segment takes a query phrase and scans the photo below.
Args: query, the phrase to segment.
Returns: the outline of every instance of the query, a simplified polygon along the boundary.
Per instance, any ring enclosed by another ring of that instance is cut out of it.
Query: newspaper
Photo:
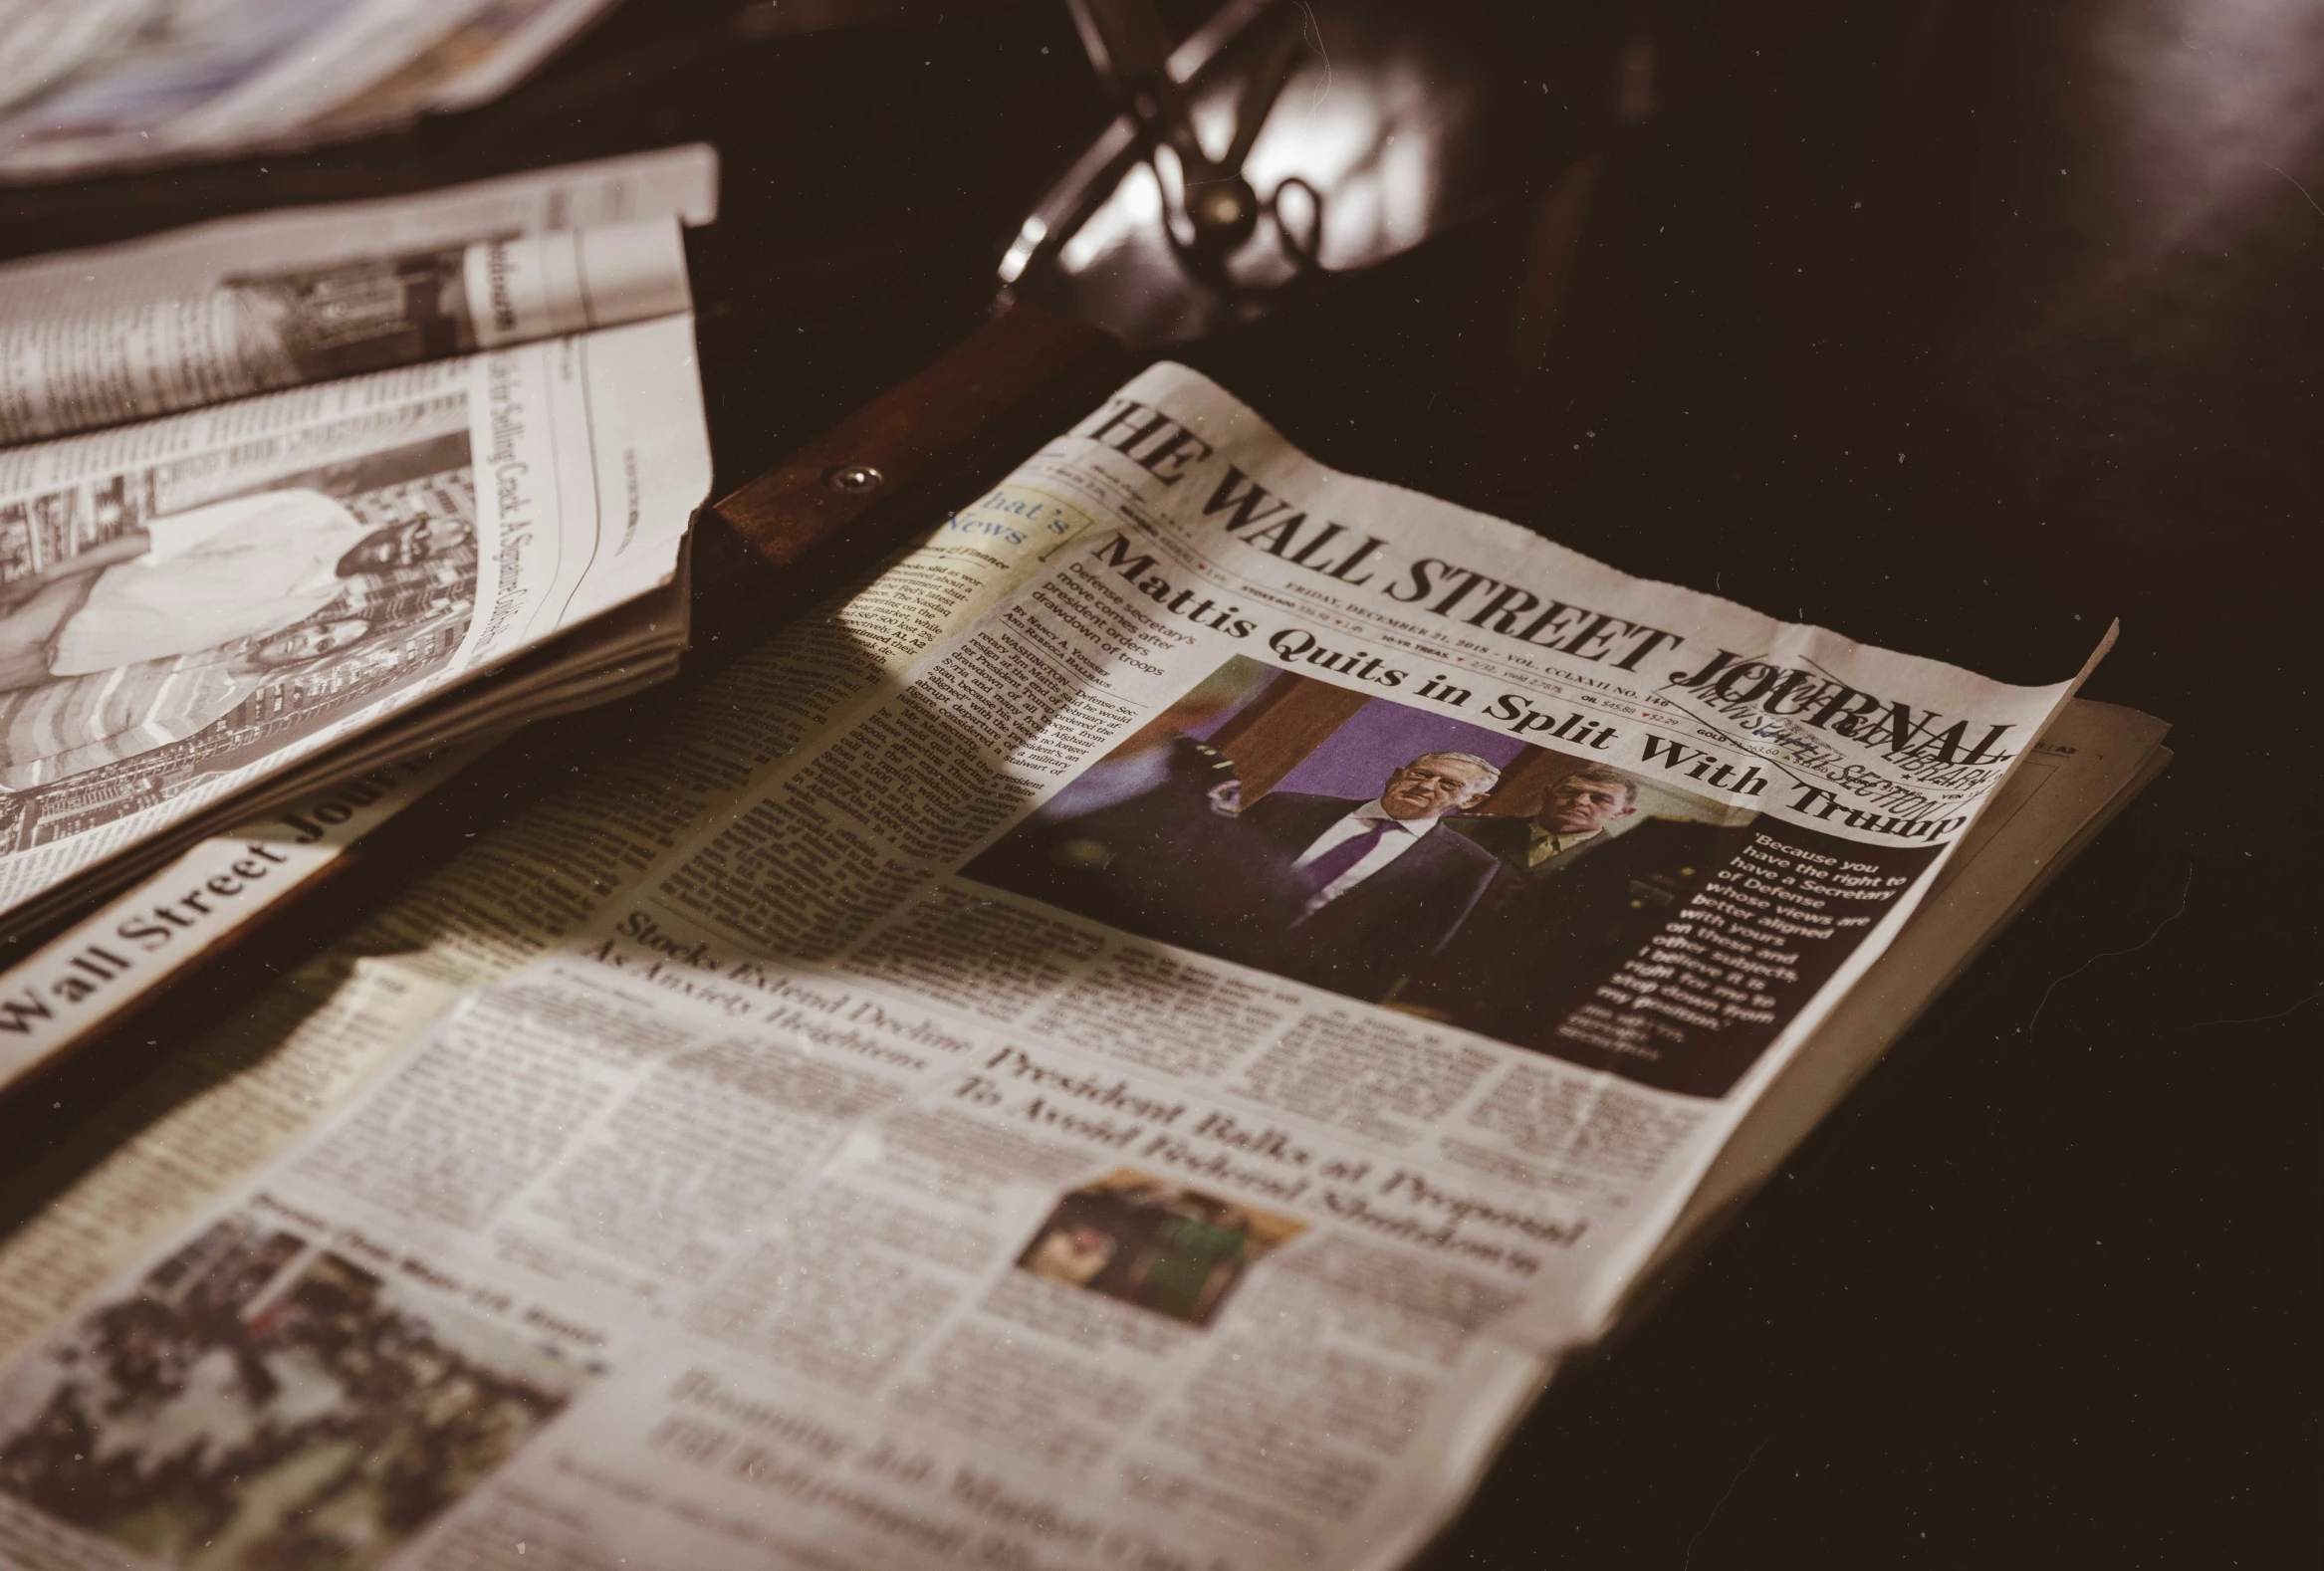
[[[1602,1333],[1773,1082],[1828,1051],[1823,1025],[1903,932],[1951,969],[2000,917],[1981,890],[2022,887],[2151,762],[2158,735],[2051,687],[2016,688],[1616,572],[1488,519],[1317,467],[1196,374],[1155,367],[834,607],[746,656],[604,751],[602,766],[453,860],[227,1029],[178,1053],[151,1099],[116,1110],[125,1141],[85,1173],[66,1152],[10,1189],[0,1298],[0,1563],[15,1565],[795,1566],[1393,1567],[1459,1508],[1500,1439],[1564,1356]],[[1968,867],[1985,872],[1962,919],[1917,909]]]
[[[342,776],[331,786],[237,826],[234,833],[200,840],[145,879],[10,966],[13,1001],[0,1002],[0,1090],[36,1070],[62,1047],[151,996],[161,985],[194,969],[250,920],[326,874],[366,834],[418,801],[481,756],[488,744],[480,741],[442,752],[402,757],[375,768]]]
[[[140,241],[0,266],[0,445],[147,417],[267,390],[685,312],[685,265],[677,230],[715,217],[716,154],[701,144],[416,195],[218,221]]]
[[[607,8],[609,0],[0,0],[0,180],[54,179],[199,157],[305,146],[385,129],[419,116],[478,105],[506,91]]]
[[[13,270],[0,329],[0,428],[15,436],[180,408],[179,412],[0,449],[0,907],[24,929],[78,874],[143,846],[306,759],[340,761],[348,740],[620,607],[670,599],[687,524],[711,472],[677,218],[705,210],[710,159],[693,150],[380,204],[254,220]],[[465,704],[463,725],[509,724],[561,683],[602,684],[625,655],[654,652],[664,675],[684,632],[675,606],[490,692]],[[581,214],[616,220],[568,232],[528,227],[528,219]],[[227,271],[227,257],[266,257],[264,270]],[[435,724],[431,747],[458,732]]]

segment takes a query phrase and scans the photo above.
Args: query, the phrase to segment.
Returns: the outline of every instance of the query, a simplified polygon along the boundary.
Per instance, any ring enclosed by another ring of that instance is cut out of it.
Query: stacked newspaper
[[[1166,1571],[1398,1566],[1452,1516],[1543,1382],[1612,1324],[1759,1179],[2061,860],[2161,765],[2159,723],[2072,697],[2078,678],[2018,687],[1616,571],[1492,520],[1310,463],[1220,387],[1158,365],[833,604],[679,695],[522,819],[488,833],[213,1037],[176,1046],[170,1107],[96,1166],[27,1178],[44,1201],[0,1247],[0,1559],[10,1567],[1008,1567]]]
[[[107,250],[68,254],[0,269],[0,922],[21,934],[212,830],[335,779],[668,677],[685,638],[683,541],[710,477],[680,227],[713,217],[716,167],[708,147],[689,147],[390,200],[230,220]]]
[[[296,148],[382,130],[427,114],[474,107],[509,89],[608,8],[610,0],[0,0],[0,182],[52,179],[269,149]]]

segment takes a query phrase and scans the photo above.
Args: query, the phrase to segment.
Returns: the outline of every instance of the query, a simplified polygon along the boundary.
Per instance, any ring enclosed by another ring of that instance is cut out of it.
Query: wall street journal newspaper
[[[714,161],[696,148],[387,202],[234,221],[167,238],[0,269],[0,907],[22,932],[66,882],[482,671],[673,583],[686,525],[710,483],[679,219],[708,212]],[[504,727],[549,684],[603,681],[624,653],[667,673],[685,626],[675,607],[651,638],[494,692]]]
[[[2152,722],[1848,640],[1615,571],[1478,515],[1320,468],[1197,374],[1155,367],[855,590],[611,741],[601,766],[432,875],[227,1029],[184,1050],[137,1136],[85,1175],[26,1181],[0,1271],[0,1561],[13,1566],[809,1567],[1391,1567],[1409,1558],[1467,1497],[1497,1444],[1567,1353],[1602,1333],[1689,1217],[1732,1200],[1828,1099],[2155,755]],[[1859,997],[1886,1022],[1837,1042],[1827,1020]],[[1767,1090],[1806,1068],[1831,1084],[1778,1107]]]

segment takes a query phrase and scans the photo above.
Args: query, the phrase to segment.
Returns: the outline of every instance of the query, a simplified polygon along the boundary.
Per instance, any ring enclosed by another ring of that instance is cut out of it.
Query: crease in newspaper
[[[533,229],[511,204],[438,197],[431,214],[398,213],[401,222],[317,225],[314,216],[286,237],[272,214],[203,232],[111,248],[80,268],[50,259],[0,270],[11,304],[0,312],[0,443],[11,444],[148,418],[272,390],[684,313],[691,309],[678,218],[670,212],[572,229]]]
[[[689,318],[683,315],[331,381],[0,453],[0,907],[21,908],[110,856],[568,629],[671,583],[690,515],[709,488],[709,461]]]
[[[476,760],[484,745],[399,760],[349,777],[227,835],[201,841],[130,893],[115,900],[10,967],[10,992],[0,996],[0,1090],[43,1062],[57,1048],[190,967],[237,925],[320,875],[365,834]]]

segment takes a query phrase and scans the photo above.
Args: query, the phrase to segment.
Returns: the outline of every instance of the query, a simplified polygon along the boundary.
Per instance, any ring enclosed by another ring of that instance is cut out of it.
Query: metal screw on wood
[[[884,483],[884,476],[877,468],[863,464],[845,464],[829,469],[823,476],[824,485],[832,491],[849,495],[858,495],[874,489]]]

